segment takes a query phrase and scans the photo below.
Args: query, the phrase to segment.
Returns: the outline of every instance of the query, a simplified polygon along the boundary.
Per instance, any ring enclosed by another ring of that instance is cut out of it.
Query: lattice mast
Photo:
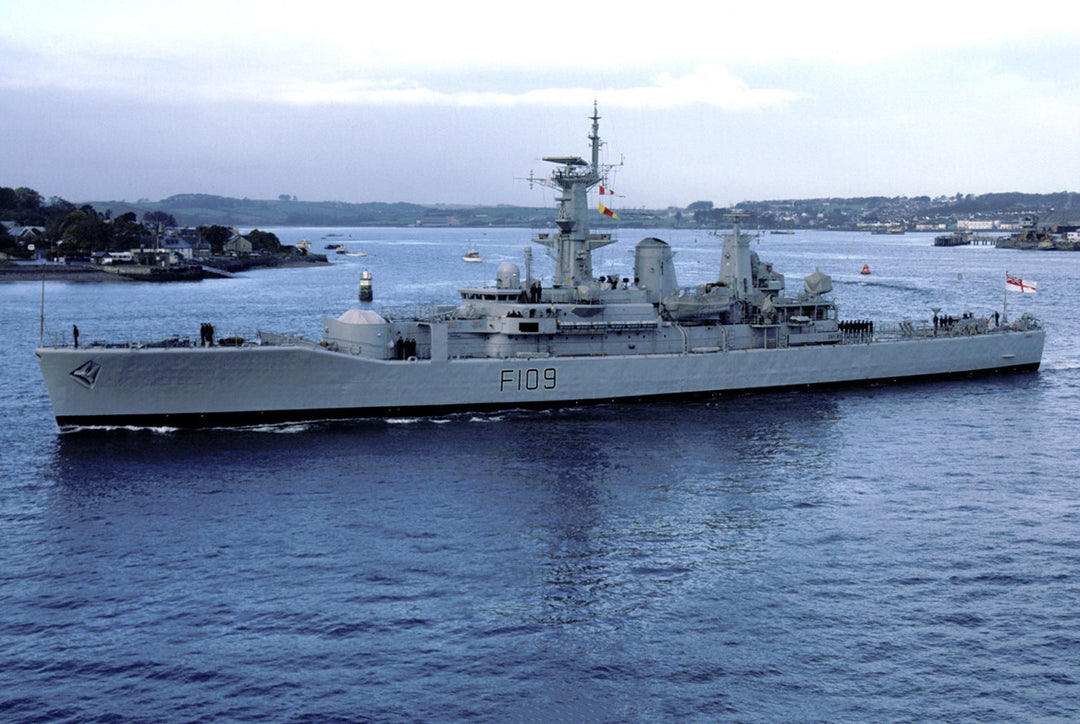
[[[588,137],[591,145],[591,163],[579,157],[544,157],[543,160],[561,165],[546,179],[531,178],[532,181],[543,184],[560,192],[558,214],[556,220],[557,234],[542,234],[532,240],[554,250],[556,257],[556,269],[552,287],[577,288],[593,280],[591,251],[614,242],[610,234],[590,234],[588,219],[589,210],[588,191],[605,179],[608,168],[599,163],[600,138],[598,108],[594,102],[591,133]]]

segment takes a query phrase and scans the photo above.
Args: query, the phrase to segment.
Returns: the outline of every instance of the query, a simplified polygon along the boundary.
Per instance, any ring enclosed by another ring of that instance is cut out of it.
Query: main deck
[[[38,348],[37,353],[59,425],[159,425],[189,427],[380,416],[419,415],[707,396],[733,392],[905,380],[1039,369],[1045,335],[1042,329],[969,336],[899,337],[882,340],[796,347],[729,350],[690,349],[676,354],[648,354],[486,358],[376,360],[307,342],[218,347]]]

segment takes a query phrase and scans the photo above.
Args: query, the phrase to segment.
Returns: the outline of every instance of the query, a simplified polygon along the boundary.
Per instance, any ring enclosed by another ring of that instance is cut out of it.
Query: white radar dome
[[[514,262],[504,262],[497,267],[496,278],[496,287],[502,289],[515,289],[520,287],[520,273],[519,268]]]

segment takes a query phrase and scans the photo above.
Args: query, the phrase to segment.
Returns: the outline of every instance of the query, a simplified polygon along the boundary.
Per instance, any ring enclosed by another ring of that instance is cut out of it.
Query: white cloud
[[[662,8],[630,0],[611,7],[584,8],[571,0],[553,0],[541,9],[486,0],[359,5],[332,0],[309,0],[299,3],[276,0],[190,0],[184,3],[147,3],[142,0],[39,0],[9,8],[0,31],[0,87],[56,88],[152,98],[181,96],[196,99],[259,99],[306,105],[388,104],[493,107],[533,104],[580,104],[582,96],[625,107],[680,107],[692,104],[735,110],[768,108],[793,102],[798,95],[782,88],[755,88],[741,79],[753,71],[785,71],[789,79],[808,61],[846,68],[881,62],[906,64],[928,53],[1000,50],[1003,46],[1056,47],[1080,35],[1080,14],[1054,14],[1055,23],[1045,24],[1039,11],[1045,0],[1030,0],[1024,12],[984,7],[973,13],[968,4],[914,0],[902,8],[836,0],[798,4],[769,1],[703,10],[697,1],[671,0]],[[519,83],[497,89],[481,80],[492,73]],[[522,79],[546,77],[551,85]]]
[[[936,192],[940,185],[975,191],[1007,187],[1068,187],[1076,168],[1080,74],[1072,60],[1080,43],[1080,13],[1045,12],[1043,0],[1030,0],[1023,10],[915,0],[903,7],[828,0],[796,5],[768,0],[722,7],[672,0],[661,7],[630,0],[607,6],[582,6],[573,0],[552,0],[542,7],[478,1],[387,3],[366,6],[330,0],[189,0],[184,3],[148,3],[143,0],[0,0],[0,128],[18,140],[0,149],[8,173],[34,179],[49,166],[65,170],[56,180],[35,182],[50,193],[68,193],[70,162],[95,147],[104,156],[130,159],[134,148],[174,154],[150,174],[169,193],[201,186],[208,166],[237,169],[235,185],[215,191],[245,196],[256,179],[288,186],[309,199],[373,193],[441,201],[450,182],[424,192],[392,188],[388,166],[430,170],[430,153],[417,161],[417,149],[438,133],[441,166],[472,168],[483,158],[492,177],[524,138],[571,143],[581,135],[558,120],[567,110],[575,120],[598,100],[614,141],[640,169],[670,171],[660,186],[691,201],[704,185],[754,197],[851,193]],[[83,182],[91,189],[131,176],[128,170],[106,173],[92,163]],[[363,167],[357,177],[378,179],[378,189],[365,192],[345,171]],[[475,188],[475,200],[500,198],[501,188]],[[170,179],[181,166],[196,169],[190,181]],[[342,158],[350,159],[336,179],[327,172]],[[985,170],[987,158],[1003,170],[993,178]],[[88,199],[112,193],[102,190],[76,195]],[[300,188],[296,178],[311,178],[309,189]]]
[[[754,89],[719,65],[703,65],[690,74],[677,77],[663,72],[652,84],[621,88],[544,88],[512,92],[495,92],[478,90],[440,91],[426,88],[419,82],[400,79],[384,82],[365,80],[305,84],[292,89],[269,93],[274,100],[299,105],[436,105],[474,107],[504,107],[533,105],[582,107],[596,99],[606,107],[667,108],[699,104],[729,110],[749,110],[784,105],[792,102],[799,96],[795,92],[781,89]]]
[[[152,4],[141,0],[0,0],[4,22],[0,38],[29,47],[100,53],[124,49],[136,60],[143,56],[201,58],[232,49],[285,71],[291,65],[307,76],[321,68],[365,68],[380,76],[397,73],[412,76],[433,68],[471,71],[478,68],[529,69],[645,68],[662,61],[688,67],[703,63],[773,62],[794,59],[824,59],[855,63],[950,47],[955,49],[1018,42],[1066,43],[1080,32],[1080,14],[1063,12],[1059,0],[1028,0],[1021,11],[1011,5],[973,7],[968,3],[933,0],[912,0],[901,6],[850,0],[820,0],[814,3],[767,0],[723,6],[704,6],[696,0],[669,0],[663,6],[631,0],[615,4],[583,5],[575,0],[551,0],[542,6],[480,0],[361,4],[339,0],[192,0]]]

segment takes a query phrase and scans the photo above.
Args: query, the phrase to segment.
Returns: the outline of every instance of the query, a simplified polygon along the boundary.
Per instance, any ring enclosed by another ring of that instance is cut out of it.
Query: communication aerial
[[[560,165],[549,176],[541,178],[530,175],[530,182],[550,187],[558,192],[558,212],[555,222],[558,232],[554,234],[539,234],[532,240],[550,249],[555,253],[556,265],[553,286],[574,288],[593,281],[592,250],[614,243],[611,234],[592,234],[589,229],[588,191],[604,180],[610,167],[599,164],[601,140],[599,134],[599,119],[597,105],[595,101],[590,136],[591,163],[578,156],[547,156],[542,160]]]

